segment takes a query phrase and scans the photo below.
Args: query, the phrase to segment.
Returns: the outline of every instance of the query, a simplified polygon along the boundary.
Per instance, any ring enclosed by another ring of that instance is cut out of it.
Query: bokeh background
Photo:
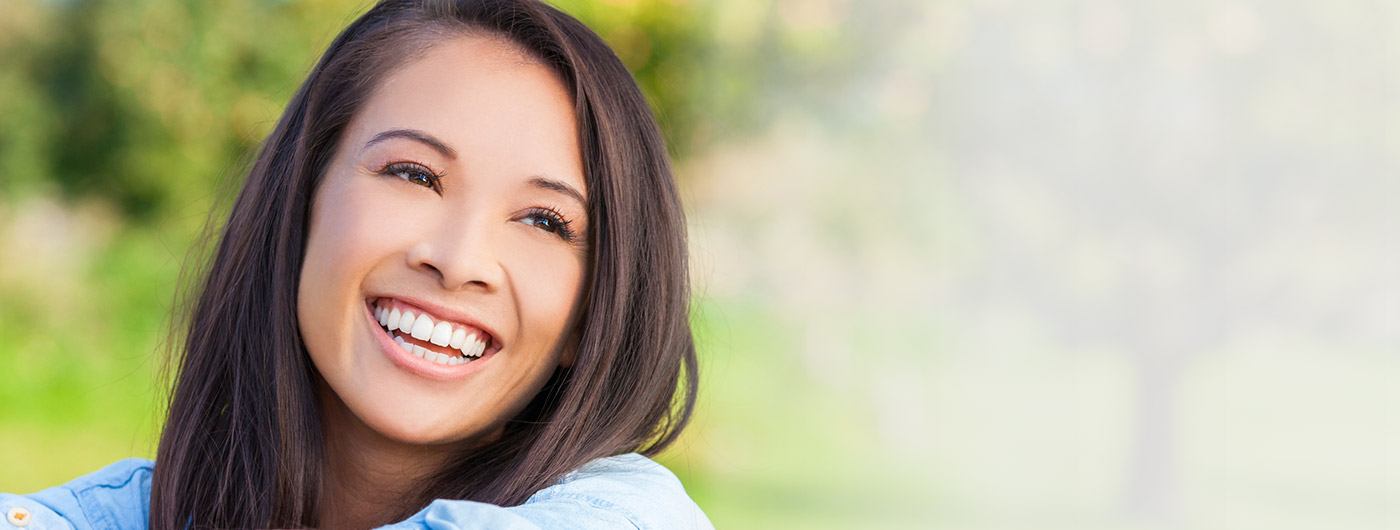
[[[1400,3],[1383,0],[1042,0],[612,0],[557,2],[600,32],[632,68],[658,112],[678,165],[691,225],[697,332],[703,359],[701,411],[680,445],[662,457],[720,528],[1158,529],[1400,529]],[[0,0],[0,491],[26,492],[57,484],[126,456],[153,457],[163,385],[156,372],[176,289],[205,218],[227,206],[254,150],[321,51],[367,1]]]

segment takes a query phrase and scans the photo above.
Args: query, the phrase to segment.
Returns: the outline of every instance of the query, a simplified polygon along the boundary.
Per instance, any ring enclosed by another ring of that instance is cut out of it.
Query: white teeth
[[[436,322],[428,314],[417,314],[410,310],[386,306],[375,307],[375,318],[389,331],[399,330],[403,335],[392,334],[396,343],[411,354],[440,364],[449,365],[464,364],[481,356],[489,345],[489,339],[480,332],[457,327],[446,321]],[[416,339],[426,341],[438,346],[448,347],[461,352],[461,355],[444,355],[405,341],[404,336],[411,336]]]
[[[390,331],[398,329],[398,324],[401,317],[400,311],[396,308],[390,310],[385,318],[385,327]]]
[[[395,335],[393,341],[411,355],[439,364],[452,366],[462,364],[468,360],[461,357],[445,355],[407,342],[402,336]]]
[[[485,344],[475,332],[466,337],[464,344],[460,348],[464,355],[471,357],[479,357],[485,348]]]
[[[409,329],[411,329],[410,335],[414,338],[427,341],[431,336],[434,325],[432,318],[425,314],[419,315],[416,320]]]
[[[434,326],[429,340],[434,344],[440,346],[447,346],[450,342],[453,331],[452,327],[449,323],[445,322],[439,322]]]

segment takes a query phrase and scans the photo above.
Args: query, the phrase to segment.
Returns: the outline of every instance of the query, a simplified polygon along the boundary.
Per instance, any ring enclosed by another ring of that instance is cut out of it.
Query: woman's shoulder
[[[153,463],[150,459],[126,458],[60,485],[25,495],[0,493],[0,510],[9,524],[30,529],[143,529],[148,526],[149,514],[150,483]]]
[[[665,466],[636,452],[595,459],[564,475],[552,485],[537,492],[519,506],[503,507],[471,501],[437,500],[404,522],[388,527],[395,529],[443,529],[490,528],[530,529],[570,528],[575,529],[633,528],[642,529],[710,530],[714,527],[700,508],[689,496],[677,476]]]
[[[564,475],[552,486],[539,491],[528,499],[525,503],[536,502],[563,495],[594,495],[618,498],[629,496],[645,496],[649,504],[658,500],[683,501],[687,504],[693,504],[677,476],[667,467],[640,453],[634,452],[595,459]]]

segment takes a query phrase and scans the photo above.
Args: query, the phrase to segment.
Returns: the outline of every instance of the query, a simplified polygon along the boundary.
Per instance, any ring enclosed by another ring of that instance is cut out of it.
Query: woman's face
[[[461,37],[437,43],[425,54],[391,71],[345,130],[313,201],[307,248],[298,291],[299,328],[314,365],[334,395],[329,406],[344,406],[354,418],[391,440],[417,444],[444,444],[491,434],[533,398],[557,365],[571,363],[573,337],[565,335],[576,319],[586,261],[586,193],[571,97],[552,71],[502,41],[486,37]]]

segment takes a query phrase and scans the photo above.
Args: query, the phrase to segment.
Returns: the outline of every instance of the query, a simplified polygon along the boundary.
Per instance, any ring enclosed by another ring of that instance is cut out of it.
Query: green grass
[[[162,337],[180,259],[155,232],[132,231],[121,234],[89,255],[90,262],[68,269],[72,276],[36,277],[0,285],[0,348],[0,370],[8,375],[0,389],[0,420],[5,435],[0,437],[0,467],[14,471],[0,475],[0,491],[30,491],[60,483],[127,456],[152,457],[159,418],[159,389],[155,382],[158,342]],[[69,283],[65,288],[52,289],[42,281]]]

